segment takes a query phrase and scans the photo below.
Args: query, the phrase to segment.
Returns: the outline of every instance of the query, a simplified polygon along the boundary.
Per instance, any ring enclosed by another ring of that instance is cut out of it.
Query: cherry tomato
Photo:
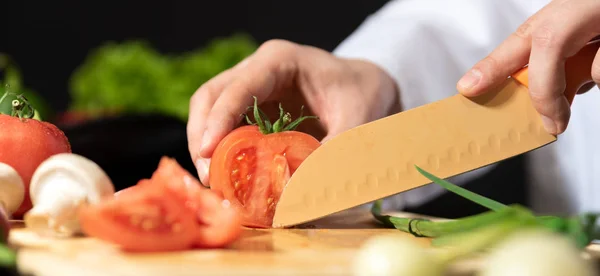
[[[65,134],[57,127],[51,123],[40,121],[33,119],[22,119],[4,114],[0,114],[0,151],[0,162],[5,163],[13,167],[20,175],[25,185],[25,197],[23,202],[17,211],[13,214],[13,218],[17,219],[21,218],[24,213],[31,209],[32,205],[29,195],[29,183],[34,172],[41,163],[48,158],[53,155],[61,153],[71,153],[71,146]]]
[[[309,154],[320,146],[320,142],[313,137],[305,133],[296,131],[286,131],[263,134],[256,125],[238,127],[220,141],[211,158],[211,164],[209,170],[209,182],[212,189],[222,194],[241,214],[243,226],[271,228],[276,205],[284,187],[291,176]]]

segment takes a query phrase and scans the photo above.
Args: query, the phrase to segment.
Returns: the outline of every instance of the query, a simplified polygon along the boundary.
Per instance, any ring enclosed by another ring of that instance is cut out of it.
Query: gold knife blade
[[[459,94],[362,125],[342,133],[319,147],[300,165],[284,188],[277,205],[273,220],[273,228],[287,227],[307,222],[347,209],[432,183],[415,170],[415,164],[442,178],[454,176],[542,147],[556,141],[556,137],[546,132],[528,94],[527,66],[506,80],[502,85],[483,95],[473,98],[467,98]],[[592,61],[600,43],[590,43],[576,55],[566,61],[567,88],[565,92],[570,103],[581,86],[592,81],[591,74]]]

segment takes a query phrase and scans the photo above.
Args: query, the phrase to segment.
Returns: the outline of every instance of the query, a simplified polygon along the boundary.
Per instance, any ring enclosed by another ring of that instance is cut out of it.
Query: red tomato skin
[[[187,250],[194,248],[213,248],[224,247],[236,240],[241,234],[242,229],[238,214],[231,208],[225,208],[222,204],[223,198],[212,191],[201,186],[200,182],[178,164],[175,159],[163,157],[159,163],[158,167],[150,179],[142,179],[135,185],[117,192],[113,198],[94,206],[88,206],[81,209],[79,216],[83,231],[90,236],[116,244],[126,251],[133,252],[153,252]],[[132,225],[132,214],[144,215],[145,211],[158,208],[162,210],[156,219],[172,217],[171,223],[165,220],[154,229],[143,230],[139,228],[139,223]],[[174,223],[178,223],[178,231],[174,232]]]
[[[238,239],[242,231],[241,220],[238,214],[234,208],[229,206],[229,202],[224,203],[224,198],[215,192],[206,188],[195,178],[187,171],[179,165],[174,158],[164,157],[160,160],[158,168],[152,176],[152,184],[157,185],[164,185],[180,198],[186,208],[191,212],[199,226],[196,233],[195,246],[205,248],[223,247]]]
[[[195,227],[193,222],[174,196],[165,189],[153,188],[155,189],[137,189],[135,194],[131,193],[124,197],[115,197],[95,206],[85,206],[79,210],[79,218],[82,230],[86,235],[115,244],[125,251],[132,252],[158,252],[175,251],[189,249],[194,239],[193,231]],[[174,222],[179,224],[178,232],[171,231],[173,224],[165,225],[159,224],[159,230],[152,229],[147,231],[140,227],[138,222],[136,226],[131,225],[132,218],[135,216],[159,219],[172,216]],[[159,209],[160,213],[154,216],[150,215],[144,215],[145,210]]]
[[[209,170],[209,182],[211,189],[216,191],[231,202],[241,215],[242,219],[242,225],[249,227],[264,228],[272,228],[272,220],[274,213],[274,207],[279,199],[281,190],[289,178],[307,156],[320,146],[320,142],[313,137],[305,133],[294,131],[288,131],[263,135],[256,125],[239,127],[234,130],[221,140],[213,153]],[[250,175],[248,182],[244,182],[245,186],[235,189],[231,177],[242,169],[248,175],[241,175],[242,179]],[[250,164],[237,165],[235,159],[247,151]],[[239,200],[240,190],[246,199],[244,203]],[[277,167],[280,165],[287,165],[287,168]],[[276,173],[277,169],[282,169],[282,173]]]
[[[13,214],[13,218],[20,219],[26,212],[32,208],[32,204],[29,195],[29,186],[32,175],[39,165],[45,160],[53,155],[61,153],[71,153],[71,146],[65,134],[57,127],[51,123],[39,121],[34,119],[21,119],[0,113],[0,162],[5,163],[13,167],[20,175],[25,185],[25,197],[23,202],[17,211]]]

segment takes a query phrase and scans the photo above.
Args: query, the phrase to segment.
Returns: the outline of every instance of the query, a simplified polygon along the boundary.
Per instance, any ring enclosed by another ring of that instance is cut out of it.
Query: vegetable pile
[[[270,228],[272,224],[275,208],[282,192],[289,179],[299,166],[314,150],[320,146],[320,142],[311,135],[294,130],[300,123],[316,116],[302,116],[302,111],[298,119],[292,121],[291,115],[285,111],[279,104],[279,117],[273,124],[257,105],[257,100],[254,96],[254,105],[249,108],[252,112],[255,122],[251,121],[250,116],[246,115],[248,125],[237,128],[220,141],[212,156],[209,171],[209,181],[211,189],[223,195],[241,215],[242,224],[249,227]]]
[[[198,49],[179,55],[169,55],[161,54],[144,41],[127,41],[120,43],[107,43],[91,52],[84,62],[73,73],[70,80],[70,88],[71,102],[69,114],[73,114],[94,117],[118,113],[158,113],[175,117],[187,122],[189,107],[187,103],[194,92],[205,82],[225,70],[233,66],[256,50],[257,45],[249,36],[236,34],[229,37],[216,39],[203,48]]]
[[[440,221],[418,218],[403,218],[381,214],[381,201],[376,201],[371,210],[374,217],[386,226],[398,229],[414,236],[432,238],[431,244],[434,248],[428,252],[429,265],[437,267],[424,275],[439,275],[440,270],[457,260],[485,252],[491,252],[487,266],[481,271],[481,275],[596,275],[592,267],[580,255],[580,251],[598,236],[596,222],[598,215],[589,213],[570,217],[546,216],[536,216],[530,210],[518,205],[506,205],[474,193],[435,176],[417,166],[416,169],[424,176],[447,190],[490,209],[488,212],[455,220]],[[357,265],[356,272],[361,276],[368,269],[374,270],[381,269],[363,260],[358,260],[361,264]],[[396,243],[376,246],[413,246],[408,239]],[[418,266],[419,262],[404,261],[403,269],[420,269],[411,266]],[[379,240],[375,239],[365,244],[365,251],[377,244]]]

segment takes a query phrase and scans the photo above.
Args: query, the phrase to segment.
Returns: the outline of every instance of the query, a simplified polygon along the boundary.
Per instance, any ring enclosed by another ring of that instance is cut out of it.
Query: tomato
[[[220,195],[202,186],[200,182],[184,169],[178,165],[174,159],[163,157],[159,164],[159,169],[152,175],[152,185],[164,185],[180,197],[180,201],[184,203],[185,207],[193,214],[200,225],[197,237],[194,244],[201,247],[218,247],[231,242],[241,235],[241,220],[235,209],[231,208],[229,202],[224,200]],[[172,181],[178,179],[182,181]]]
[[[34,119],[22,119],[4,114],[0,114],[0,161],[13,167],[20,175],[25,185],[25,197],[23,202],[13,216],[17,220],[33,206],[29,196],[29,183],[34,172],[41,163],[48,158],[53,155],[61,153],[71,153],[71,146],[65,134],[57,127],[51,123],[39,121]]]
[[[229,133],[217,146],[212,156],[209,171],[209,182],[211,189],[218,192],[231,202],[241,215],[243,225],[251,227],[260,227],[267,228],[271,227],[276,205],[284,187],[291,176],[310,153],[320,146],[320,142],[308,134],[296,131],[285,131],[263,134],[256,125],[241,126]]]
[[[173,159],[163,157],[151,179],[142,179],[136,185],[115,193],[115,197],[99,204],[82,208],[79,214],[82,228],[87,235],[117,244],[127,251],[142,252],[184,250],[196,247],[223,247],[237,239],[240,235],[242,230],[237,213],[223,204],[223,199],[212,191],[206,189]]]

